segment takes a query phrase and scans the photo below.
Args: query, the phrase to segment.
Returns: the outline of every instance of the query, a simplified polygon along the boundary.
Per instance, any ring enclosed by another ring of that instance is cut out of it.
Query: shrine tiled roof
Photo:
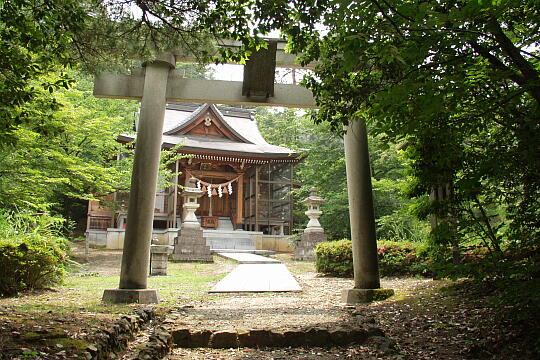
[[[287,148],[270,144],[264,139],[253,116],[253,110],[202,104],[171,103],[167,105],[165,113],[163,135],[162,139],[163,147],[168,148],[181,144],[181,151],[189,153],[206,153],[252,157],[281,159],[286,158],[296,158],[298,154]],[[222,124],[234,135],[236,140],[225,138],[219,138],[190,134],[182,134],[182,130],[210,109],[219,117]],[[134,140],[136,135],[123,134],[119,140],[128,142]]]

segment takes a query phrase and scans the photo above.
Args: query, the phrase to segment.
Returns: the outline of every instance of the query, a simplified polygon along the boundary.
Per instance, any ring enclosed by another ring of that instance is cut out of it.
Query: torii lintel
[[[244,67],[244,82],[196,79],[188,79],[183,77],[180,71],[170,70],[167,81],[166,98],[167,101],[266,106],[279,106],[299,108],[316,108],[312,92],[300,86],[289,84],[275,84],[275,67],[298,68],[313,68],[313,63],[306,66],[300,66],[295,55],[285,52],[285,41],[277,39],[265,39],[268,43],[268,47],[254,52]],[[135,99],[142,100],[145,75],[143,69],[135,69],[132,75],[104,74],[96,76],[94,86],[94,94],[97,97]],[[176,62],[193,62],[197,61],[193,55],[184,53],[180,51],[173,51],[171,55],[166,56],[167,62],[172,65]],[[220,46],[232,48],[239,47],[241,43],[237,41],[220,40]]]
[[[183,78],[180,71],[171,71],[168,78],[166,96],[167,101],[225,104],[233,104],[267,106],[279,106],[301,108],[315,108],[313,96],[309,90],[297,85],[285,84],[274,84],[274,97],[250,97],[242,95],[243,82],[233,81],[191,79]],[[143,74],[125,75],[106,74],[96,76],[94,86],[94,93],[96,97],[133,99],[142,100],[145,76]]]

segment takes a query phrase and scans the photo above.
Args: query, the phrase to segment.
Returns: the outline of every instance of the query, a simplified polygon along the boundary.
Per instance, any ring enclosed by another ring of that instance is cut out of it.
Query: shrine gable
[[[241,135],[231,127],[218,109],[214,105],[206,104],[193,113],[187,121],[180,125],[164,133],[166,135],[188,135],[200,137],[207,137],[217,139],[221,138],[243,143],[252,143]]]

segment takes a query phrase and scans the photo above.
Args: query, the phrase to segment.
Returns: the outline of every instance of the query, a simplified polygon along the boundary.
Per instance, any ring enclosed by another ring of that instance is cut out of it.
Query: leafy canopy
[[[410,188],[410,195],[424,200],[429,192],[447,189],[437,201],[418,206],[419,215],[433,214],[442,219],[447,229],[436,238],[444,243],[457,238],[482,241],[494,251],[500,251],[502,242],[526,247],[540,245],[540,137],[539,19],[540,7],[536,1],[454,1],[440,2],[381,0],[364,1],[300,1],[289,4],[289,21],[284,28],[292,51],[305,53],[303,62],[318,61],[319,65],[304,83],[313,91],[320,109],[314,119],[329,122],[336,129],[358,117],[366,118],[373,132],[398,143],[402,143],[412,166],[416,185]]]

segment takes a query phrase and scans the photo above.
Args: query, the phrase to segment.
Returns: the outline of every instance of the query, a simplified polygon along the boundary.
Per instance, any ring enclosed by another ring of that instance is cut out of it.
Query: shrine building
[[[289,251],[287,236],[291,233],[292,220],[292,195],[294,167],[301,159],[293,150],[267,143],[258,129],[253,110],[207,104],[181,103],[169,103],[166,108],[162,141],[162,149],[170,149],[180,145],[176,152],[185,156],[170,165],[170,170],[176,174],[172,179],[172,186],[157,190],[155,202],[153,235],[161,243],[172,244],[186,214],[183,210],[181,191],[191,177],[195,178],[197,185],[205,194],[199,199],[200,206],[195,213],[203,228],[210,249],[231,249]],[[87,225],[87,237],[90,244],[110,248],[122,248],[127,215],[128,193],[117,192],[106,197],[103,202],[89,201]],[[119,141],[128,144],[134,141],[137,135],[125,135],[119,136]],[[103,204],[113,204],[110,208]]]

